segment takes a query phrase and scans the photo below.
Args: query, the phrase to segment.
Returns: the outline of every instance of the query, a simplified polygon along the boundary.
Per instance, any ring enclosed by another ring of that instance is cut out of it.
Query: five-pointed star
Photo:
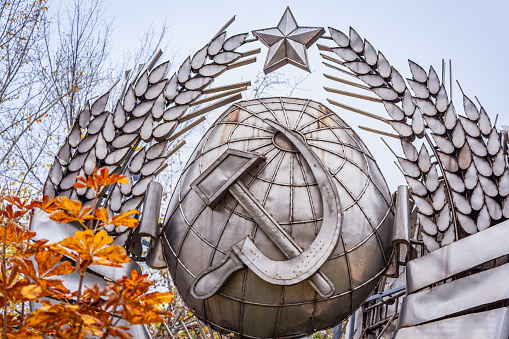
[[[257,30],[252,32],[254,36],[269,48],[264,68],[264,73],[267,74],[289,63],[309,72],[309,67],[307,55],[307,49],[322,36],[325,32],[324,28],[314,27],[299,27],[296,22],[294,17],[288,6],[277,27],[266,29]]]

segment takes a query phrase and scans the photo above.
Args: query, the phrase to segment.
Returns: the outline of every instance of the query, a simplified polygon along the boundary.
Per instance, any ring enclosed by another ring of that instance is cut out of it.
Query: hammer
[[[255,153],[229,149],[190,185],[208,206],[215,208],[228,192],[233,196],[288,259],[298,256],[303,250],[253,195],[240,180],[250,171],[266,159]],[[204,299],[214,295],[234,272],[244,267],[242,259],[232,249],[223,261],[199,274],[194,281],[191,288],[191,294],[198,299]],[[334,287],[328,278],[322,272],[318,271],[307,280],[315,290],[323,297],[328,297],[334,293]]]

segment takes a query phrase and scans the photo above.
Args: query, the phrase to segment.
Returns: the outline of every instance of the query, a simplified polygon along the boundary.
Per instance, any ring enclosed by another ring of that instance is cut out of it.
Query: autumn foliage
[[[72,201],[64,196],[50,199],[46,196],[40,201],[26,201],[14,196],[1,196],[0,211],[1,266],[0,271],[0,306],[2,310],[0,317],[2,338],[40,338],[44,335],[57,338],[84,338],[86,334],[102,338],[112,337],[131,338],[127,328],[119,322],[124,319],[131,324],[161,323],[169,313],[161,308],[161,304],[170,303],[174,299],[171,293],[148,292],[153,283],[146,275],[133,270],[130,275],[109,283],[103,289],[98,285],[84,286],[84,278],[90,265],[120,266],[130,260],[123,247],[112,244],[113,240],[103,228],[110,224],[127,226],[133,228],[138,225],[137,219],[130,216],[140,213],[135,210],[111,217],[104,207],[96,207],[99,195],[108,184],[127,182],[123,175],[109,174],[107,169],[96,170],[88,178],[78,177],[76,188],[92,188],[97,193],[93,206],[83,207],[79,201]],[[48,213],[52,220],[63,223],[78,222],[85,229],[56,243],[50,243],[46,240],[34,240],[35,232],[29,230],[26,221],[35,213]],[[61,275],[78,274],[79,288],[72,292],[65,287]],[[30,312],[27,306],[30,301],[39,302],[42,306]]]

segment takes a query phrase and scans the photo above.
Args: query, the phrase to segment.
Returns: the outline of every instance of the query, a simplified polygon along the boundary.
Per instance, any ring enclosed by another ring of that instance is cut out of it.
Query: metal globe
[[[221,115],[203,137],[186,165],[169,205],[164,223],[163,238],[165,257],[175,284],[184,300],[197,316],[219,330],[251,338],[297,338],[335,325],[350,315],[367,298],[379,281],[387,267],[392,250],[391,242],[393,218],[389,190],[373,157],[356,133],[336,114],[322,104],[309,100],[290,98],[264,98],[236,103]],[[337,207],[340,215],[341,231],[330,254],[326,254],[319,270],[335,288],[331,296],[321,296],[307,279],[296,283],[274,284],[260,278],[260,274],[245,266],[226,276],[220,288],[207,298],[196,298],[191,289],[198,276],[225,261],[235,245],[247,236],[270,259],[283,262],[288,259],[274,241],[254,220],[252,216],[232,194],[226,193],[215,206],[208,205],[191,185],[229,149],[264,155],[265,161],[250,169],[240,180],[254,198],[287,233],[298,247],[305,249],[311,245],[320,232],[324,218],[324,202],[315,176],[317,172],[281,130],[288,130],[306,144],[323,164],[332,179],[339,202]],[[275,124],[282,126],[280,130],[274,129]]]

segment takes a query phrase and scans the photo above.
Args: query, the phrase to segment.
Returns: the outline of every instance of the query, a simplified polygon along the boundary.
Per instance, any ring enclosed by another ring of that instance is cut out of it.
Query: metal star
[[[299,27],[296,22],[294,17],[288,6],[277,27],[252,31],[253,35],[265,45],[269,48],[264,68],[264,73],[267,74],[289,63],[293,65],[309,72],[309,67],[307,53],[307,49],[321,37],[325,32],[324,28],[316,27]]]

